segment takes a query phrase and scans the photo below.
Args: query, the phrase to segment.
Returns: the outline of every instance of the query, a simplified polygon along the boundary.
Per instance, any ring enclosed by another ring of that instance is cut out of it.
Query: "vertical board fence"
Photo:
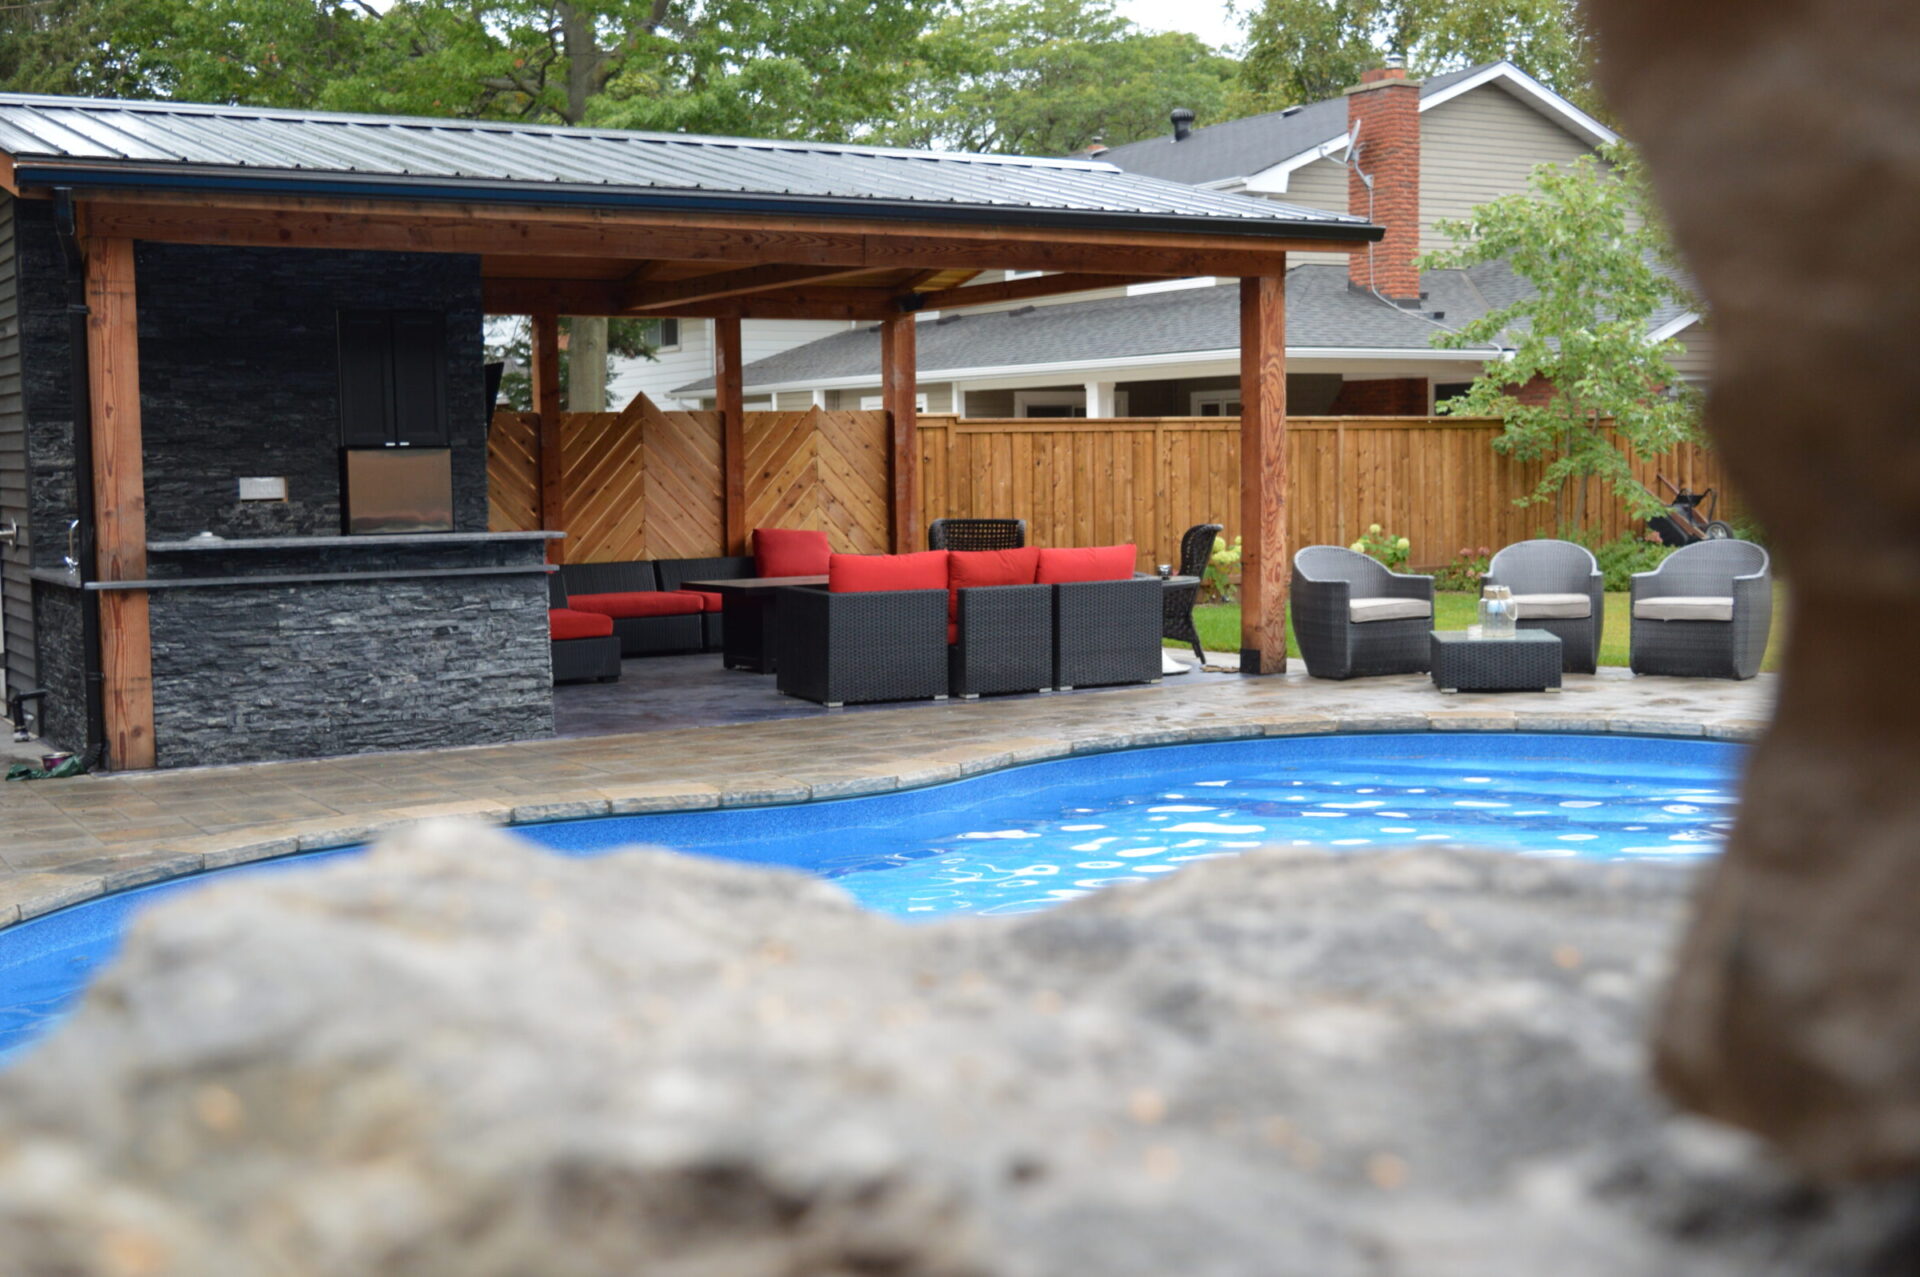
[[[1138,544],[1141,567],[1173,559],[1181,533],[1196,522],[1222,523],[1229,538],[1239,534],[1239,422],[1233,418],[1002,420],[922,416],[920,423],[923,517],[1026,517],[1036,545]],[[1553,532],[1553,504],[1518,507],[1513,502],[1537,485],[1544,463],[1519,463],[1493,451],[1500,423],[1476,418],[1290,418],[1287,504],[1289,545],[1351,544],[1373,523],[1411,540],[1413,565],[1433,568],[1450,562],[1461,548],[1492,547]],[[1722,518],[1738,514],[1717,461],[1705,448],[1688,445],[1633,463],[1636,474],[1652,488],[1656,471],[1684,486],[1722,490]],[[1589,486],[1587,526],[1606,540],[1640,530],[1641,524],[1595,482]]]
[[[1172,559],[1184,528],[1199,522],[1220,522],[1232,538],[1239,522],[1239,422],[1233,418],[994,420],[920,417],[922,525],[938,517],[1024,517],[1038,545],[1137,544],[1142,568]],[[1485,419],[1341,417],[1290,420],[1289,544],[1350,544],[1372,523],[1410,539],[1415,566],[1440,567],[1463,548],[1493,547],[1549,532],[1555,522],[1552,506],[1514,506],[1538,482],[1542,463],[1515,463],[1492,449],[1500,424]],[[619,413],[567,414],[561,421],[565,563],[718,555],[724,538],[719,413],[662,411],[641,396]],[[821,529],[842,552],[877,552],[890,548],[887,413],[814,410],[745,413],[747,525]],[[490,526],[499,531],[538,528],[537,416],[497,413],[489,439]],[[1721,517],[1738,516],[1717,459],[1703,447],[1685,446],[1652,458],[1634,459],[1634,471],[1651,487],[1656,470],[1684,486],[1722,490]],[[1640,529],[1622,503],[1593,486],[1588,493],[1588,526],[1606,540]]]

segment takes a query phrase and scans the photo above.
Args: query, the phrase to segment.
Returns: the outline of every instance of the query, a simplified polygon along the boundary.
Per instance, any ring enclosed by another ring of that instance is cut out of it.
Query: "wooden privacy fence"
[[[920,418],[922,524],[944,516],[1023,517],[1036,545],[1137,544],[1142,568],[1175,557],[1181,532],[1196,522],[1222,522],[1229,538],[1239,533],[1239,422],[1232,418],[1015,420]],[[1492,450],[1499,422],[1466,418],[1293,418],[1289,421],[1288,545],[1350,544],[1372,523],[1410,539],[1415,566],[1445,565],[1461,548],[1497,547],[1552,529],[1553,507],[1513,505],[1538,482],[1543,463],[1516,463]],[[561,549],[566,563],[723,554],[720,415],[716,412],[666,412],[641,396],[619,413],[565,414],[561,427]],[[747,525],[825,530],[837,551],[880,552],[889,547],[888,421],[886,413],[814,410],[748,413],[744,417]],[[498,531],[540,527],[537,417],[505,412],[496,415],[489,443],[491,526]],[[1686,446],[1633,465],[1650,487],[1656,470],[1694,489],[1725,486],[1718,460],[1703,448]],[[1588,496],[1589,526],[1607,540],[1640,528],[1621,503],[1593,484]]]
[[[1198,522],[1222,523],[1229,540],[1240,532],[1239,420],[1232,418],[997,420],[924,417],[919,421],[923,516],[1026,517],[1034,543],[1048,545],[1138,544],[1141,566],[1174,559],[1182,531]],[[1491,448],[1500,422],[1481,418],[1289,418],[1288,545],[1351,544],[1373,523],[1411,540],[1413,565],[1432,568],[1450,562],[1461,548],[1498,547],[1552,530],[1553,506],[1516,507],[1512,500],[1534,490],[1545,463],[1515,463]],[[1653,458],[1634,460],[1634,471],[1652,488],[1656,469],[1683,486],[1726,488],[1718,461],[1704,448],[1685,446]],[[1641,528],[1622,503],[1590,485],[1587,525],[1607,540]],[[1723,518],[1734,508],[1723,500]]]
[[[640,395],[619,413],[564,413],[560,429],[561,466],[557,528],[569,534],[559,546],[559,561],[574,563],[716,556],[725,553],[720,413],[711,411],[669,412]],[[747,527],[772,526],[826,531],[836,550],[878,553],[889,549],[887,419],[885,412],[834,412],[814,409],[791,413],[745,413]],[[530,530],[541,527],[538,422],[536,414],[500,412],[493,419],[488,456],[491,529]]]

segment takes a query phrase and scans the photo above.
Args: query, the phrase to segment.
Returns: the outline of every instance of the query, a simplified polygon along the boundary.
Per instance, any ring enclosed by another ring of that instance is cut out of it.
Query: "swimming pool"
[[[1271,845],[1357,850],[1423,843],[1485,846],[1531,856],[1682,861],[1716,851],[1730,823],[1745,748],[1716,742],[1500,733],[1337,736],[1258,739],[1083,756],[1027,766],[926,789],[794,806],[694,811],[521,827],[513,832],[562,855],[593,856],[640,842],[741,861],[801,868],[828,877],[868,908],[909,919],[1032,912],[1099,890],[1134,885],[1199,861]],[[205,874],[83,904],[0,932],[0,1055],[45,1031],[77,997],[93,969],[112,955],[131,913],[207,880]],[[276,873],[359,853],[352,847],[218,872],[222,875]]]

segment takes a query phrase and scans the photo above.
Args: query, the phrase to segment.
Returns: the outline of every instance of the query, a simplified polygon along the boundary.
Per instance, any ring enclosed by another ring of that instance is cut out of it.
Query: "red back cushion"
[[[946,589],[948,582],[948,551],[940,550],[894,555],[831,555],[827,569],[830,592],[892,591],[930,589]]]
[[[1046,548],[1039,551],[1036,583],[1047,584],[1129,579],[1133,576],[1137,554],[1135,545],[1122,545],[1086,548]]]
[[[949,551],[949,619],[958,618],[958,593],[959,589],[1035,583],[1039,551],[1036,547],[986,551]]]
[[[954,589],[1030,584],[1035,583],[1037,568],[1041,552],[1036,546],[1002,550],[950,552],[948,585]]]
[[[830,545],[826,534],[817,530],[755,529],[752,538],[757,577],[824,576],[829,570]]]

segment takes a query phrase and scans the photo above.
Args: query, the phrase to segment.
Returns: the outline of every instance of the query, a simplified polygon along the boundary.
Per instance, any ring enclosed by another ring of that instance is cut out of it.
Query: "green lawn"
[[[1211,651],[1238,652],[1241,611],[1237,603],[1199,605],[1195,610],[1195,622],[1204,646]],[[1629,596],[1624,593],[1610,593],[1605,596],[1606,618],[1600,655],[1601,665],[1628,665],[1629,631]],[[1477,594],[1440,592],[1435,597],[1435,629],[1460,630],[1477,623]],[[1780,584],[1776,583],[1773,627],[1763,669],[1777,671],[1784,634],[1784,598]],[[1293,633],[1288,629],[1288,655],[1298,658],[1299,653]],[[1184,644],[1168,641],[1165,646],[1184,649]]]

